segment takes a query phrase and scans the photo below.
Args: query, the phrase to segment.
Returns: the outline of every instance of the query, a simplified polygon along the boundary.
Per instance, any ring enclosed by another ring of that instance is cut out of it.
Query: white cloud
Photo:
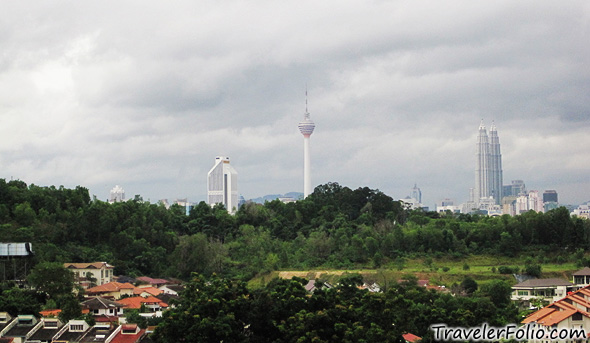
[[[249,3],[234,1],[143,2],[141,6],[127,2],[85,3],[64,1],[47,3],[6,3],[0,16],[0,139],[1,178],[17,177],[29,183],[88,187],[102,199],[115,184],[121,184],[128,192],[152,199],[181,197],[204,198],[206,175],[217,154],[229,155],[240,176],[240,189],[246,198],[301,189],[302,139],[296,128],[305,108],[305,86],[309,87],[308,107],[318,127],[312,137],[312,179],[315,184],[334,181],[353,187],[366,186],[380,189],[396,198],[408,195],[413,184],[418,182],[428,205],[447,196],[463,202],[473,182],[475,136],[480,120],[497,123],[504,159],[505,182],[523,178],[530,189],[556,189],[565,203],[590,200],[585,172],[590,169],[587,134],[590,102],[588,24],[590,4],[579,0],[563,5],[548,1],[496,2],[375,1],[364,3],[294,1]]]

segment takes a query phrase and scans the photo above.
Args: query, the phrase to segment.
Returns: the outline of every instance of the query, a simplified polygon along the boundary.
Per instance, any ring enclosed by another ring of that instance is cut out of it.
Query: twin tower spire
[[[503,195],[503,184],[501,156],[499,139],[496,128],[493,122],[490,128],[489,137],[482,119],[479,129],[479,134],[477,139],[476,152],[475,186],[474,193],[474,201],[479,203],[481,199],[486,199],[493,198],[496,204],[500,205]]]

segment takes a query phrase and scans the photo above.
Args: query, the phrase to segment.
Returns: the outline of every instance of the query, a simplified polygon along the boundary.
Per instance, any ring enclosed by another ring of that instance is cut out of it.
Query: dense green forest
[[[162,322],[155,331],[154,340],[162,343],[183,342],[317,342],[403,342],[401,334],[409,332],[421,335],[423,343],[435,341],[428,325],[439,323],[467,327],[480,325],[484,321],[493,326],[500,326],[520,321],[515,305],[509,301],[510,287],[503,281],[492,282],[469,296],[456,296],[427,289],[417,285],[415,278],[410,277],[391,286],[383,292],[373,293],[357,288],[363,282],[359,275],[351,275],[341,278],[337,286],[329,289],[320,287],[310,296],[303,287],[307,281],[297,278],[287,279],[275,279],[263,288],[249,290],[245,283],[216,277],[206,278],[197,275],[189,283],[177,307],[166,312]]]
[[[590,243],[590,222],[570,215],[564,207],[545,213],[528,212],[518,216],[487,217],[478,215],[426,212],[408,209],[382,192],[365,187],[354,190],[336,183],[320,184],[306,200],[285,204],[277,200],[263,204],[247,203],[231,216],[220,204],[212,208],[203,202],[195,206],[187,217],[184,208],[173,204],[168,210],[162,204],[153,204],[136,199],[112,204],[91,199],[86,188],[42,187],[23,182],[0,179],[0,242],[32,242],[37,262],[73,262],[106,261],[116,266],[115,273],[120,275],[189,278],[192,272],[220,275],[247,280],[260,273],[281,269],[340,268],[374,268],[392,266],[404,258],[426,256],[448,256],[459,259],[470,254],[495,254],[514,256],[525,253],[539,258],[541,263],[572,260],[574,252],[587,249]]]

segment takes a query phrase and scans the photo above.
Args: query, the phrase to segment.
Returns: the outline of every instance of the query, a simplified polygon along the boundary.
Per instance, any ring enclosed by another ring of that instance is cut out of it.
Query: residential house
[[[42,323],[33,315],[19,315],[9,323],[3,329],[0,333],[0,337],[13,338],[14,343],[23,343],[29,338],[40,328]]]
[[[105,284],[113,281],[113,273],[114,267],[106,262],[95,262],[91,263],[64,263],[64,267],[70,270],[74,273],[76,280],[81,287],[85,289],[95,286]]]
[[[316,280],[312,279],[308,281],[308,283],[303,287],[305,288],[307,292],[313,293],[317,288],[316,285]],[[332,288],[334,287],[330,284],[326,282],[317,282],[317,286],[319,286],[328,289]]]
[[[133,294],[137,296],[145,297],[152,296],[157,296],[163,293],[163,291],[157,288],[153,287],[138,287],[134,289]]]
[[[161,300],[163,302],[169,305],[169,308],[173,308],[175,307],[174,302],[174,300],[180,299],[178,295],[169,294],[165,293],[162,293],[155,297]]]
[[[42,325],[30,338],[25,341],[28,343],[51,343],[54,337],[64,325],[58,318],[42,318],[41,321]]]
[[[580,288],[570,282],[562,279],[554,278],[549,278],[547,279],[529,279],[513,286],[512,289],[511,299],[514,301],[523,301],[527,306],[530,304],[530,300],[535,299],[541,299],[547,303],[553,302],[565,297],[568,293]]]
[[[590,307],[590,285],[569,294],[565,297],[542,308],[526,317],[522,322],[524,324],[534,324],[543,326],[547,328],[563,329],[566,328],[579,329],[583,328],[586,332],[590,332],[590,314],[588,310]]]
[[[159,287],[170,283],[170,281],[165,279],[156,279],[144,276],[142,277],[138,277],[137,280],[138,281],[149,285],[157,288]]]
[[[68,343],[79,342],[85,335],[89,331],[90,327],[86,321],[82,320],[70,320],[67,324],[62,327],[54,337],[52,343]]]
[[[123,313],[123,309],[124,305],[122,303],[99,297],[95,297],[81,303],[83,310],[86,309],[95,316],[96,321],[116,321]]]
[[[183,289],[184,291],[184,286],[180,285],[164,285],[158,288],[163,291],[163,293],[167,294],[178,295]]]
[[[90,288],[85,291],[85,294],[89,296],[99,296],[105,298],[112,298],[117,300],[125,296],[133,296],[136,288],[135,286],[129,283],[121,283],[113,281],[108,283]]]
[[[117,324],[115,325],[112,323],[98,323],[91,328],[90,328],[80,340],[79,343],[96,343],[111,342],[120,330],[121,326]]]
[[[146,329],[140,329],[137,324],[123,324],[120,331],[116,334],[110,343],[136,343],[141,342],[142,338],[146,335]]]
[[[12,321],[12,318],[9,313],[5,312],[0,312],[0,332],[2,332],[7,325]]]
[[[572,274],[572,282],[576,285],[582,287],[584,287],[590,285],[590,268],[586,267]]]
[[[125,298],[118,301],[127,308],[132,309],[139,309],[143,306],[149,312],[160,312],[165,309],[168,308],[168,304],[157,298],[153,296],[145,297],[146,298],[139,296]]]

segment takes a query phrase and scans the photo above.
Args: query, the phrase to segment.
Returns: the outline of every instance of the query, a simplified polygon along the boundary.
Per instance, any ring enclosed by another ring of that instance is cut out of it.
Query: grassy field
[[[334,283],[343,275],[349,273],[357,273],[362,275],[366,282],[377,282],[378,284],[391,283],[401,279],[408,274],[416,276],[420,280],[428,280],[431,285],[443,285],[449,287],[454,283],[460,283],[466,275],[471,277],[481,284],[497,279],[505,280],[512,284],[516,283],[516,279],[510,274],[499,274],[497,268],[501,266],[518,267],[524,270],[524,259],[492,256],[488,255],[474,255],[463,259],[440,258],[440,259],[431,258],[409,259],[404,261],[403,266],[391,264],[379,269],[357,269],[341,270],[319,269],[300,271],[290,270],[276,271],[256,277],[249,282],[250,286],[257,287],[265,284],[276,277],[284,278],[301,277],[308,279],[319,279]],[[571,274],[578,270],[575,264],[569,262],[561,264],[550,263],[542,264],[542,278],[562,278],[571,281]]]

